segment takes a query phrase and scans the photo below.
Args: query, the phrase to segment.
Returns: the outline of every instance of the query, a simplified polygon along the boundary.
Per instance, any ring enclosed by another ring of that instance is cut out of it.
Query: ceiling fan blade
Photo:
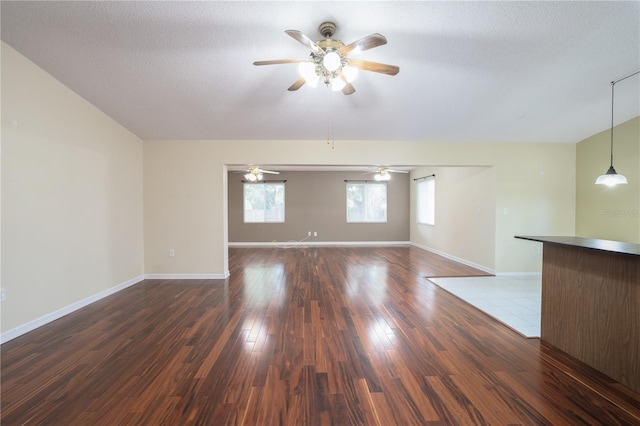
[[[391,169],[387,169],[387,172],[394,173],[409,173],[408,171],[398,170]]]
[[[350,95],[354,93],[355,93],[355,89],[351,83],[347,83],[343,88],[342,91],[344,95]]]
[[[308,60],[307,58],[303,59],[280,59],[276,60],[258,61],[253,62],[253,65],[259,66],[264,65],[282,64],[297,63],[304,62]]]
[[[394,75],[398,74],[399,70],[398,66],[391,65],[368,61],[356,59],[348,59],[348,65],[357,68],[361,69],[365,71],[370,71],[390,75]]]
[[[308,48],[316,54],[325,53],[325,51],[317,44],[303,33],[297,30],[287,30],[284,32]]]
[[[301,77],[293,83],[288,89],[289,91],[293,91],[297,90],[305,84],[305,80],[304,77]]]
[[[358,52],[366,50],[386,44],[387,42],[386,38],[380,34],[375,33],[354,42],[337,50],[341,55],[346,56],[354,50]]]
[[[350,95],[354,93],[355,89],[352,84],[348,81],[344,75],[341,70],[337,70],[338,75],[345,84],[345,85],[342,89],[343,94],[348,95]]]
[[[280,174],[280,172],[274,171],[265,170],[261,169],[258,169],[259,172],[267,174]]]

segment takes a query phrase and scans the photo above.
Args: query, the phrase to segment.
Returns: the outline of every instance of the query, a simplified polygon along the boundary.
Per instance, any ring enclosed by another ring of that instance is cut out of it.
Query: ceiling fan
[[[379,167],[376,172],[372,172],[364,173],[362,174],[374,174],[374,179],[377,181],[387,181],[391,179],[391,173],[409,173],[408,171],[402,170],[397,170],[391,169],[387,167]]]
[[[334,90],[341,90],[346,95],[354,94],[355,89],[351,83],[357,74],[358,70],[370,71],[390,75],[395,75],[400,71],[398,66],[350,58],[349,55],[383,45],[387,43],[386,38],[380,34],[375,33],[347,45],[331,38],[335,32],[337,26],[332,22],[324,22],[319,27],[319,32],[325,39],[315,42],[298,30],[285,30],[287,34],[311,50],[309,57],[301,59],[286,59],[259,61],[252,63],[257,66],[278,64],[299,63],[299,71],[301,75],[287,90],[296,91],[306,83],[315,88],[320,80]]]
[[[258,167],[250,167],[245,171],[237,171],[240,173],[245,173],[244,176],[245,179],[251,182],[255,182],[259,181],[263,179],[263,174],[280,174],[276,171],[265,170]]]

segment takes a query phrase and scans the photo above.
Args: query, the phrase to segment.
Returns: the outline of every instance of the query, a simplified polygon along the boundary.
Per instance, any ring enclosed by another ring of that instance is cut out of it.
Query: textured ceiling
[[[336,140],[414,140],[437,141],[576,142],[610,127],[611,81],[640,69],[640,2],[280,2],[114,2],[1,2],[1,39],[143,139],[264,139],[323,140],[332,133]],[[287,29],[298,29],[316,41],[321,38],[316,27],[328,19],[339,26],[334,37],[347,43],[376,32],[385,35],[389,44],[357,54],[356,58],[398,65],[401,71],[396,77],[362,71],[354,83],[356,93],[348,97],[321,86],[315,89],[305,86],[293,93],[286,90],[297,78],[297,65],[252,66],[254,60],[307,57],[309,51],[283,32]],[[634,77],[616,85],[616,123],[640,115],[640,78]]]

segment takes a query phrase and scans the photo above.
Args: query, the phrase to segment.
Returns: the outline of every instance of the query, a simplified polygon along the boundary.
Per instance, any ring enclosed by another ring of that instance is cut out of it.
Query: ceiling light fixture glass
[[[340,78],[333,78],[331,82],[331,87],[333,91],[339,91],[343,89],[345,87],[346,83]]]
[[[317,86],[319,80],[321,80],[335,91],[343,90],[347,82],[352,83],[358,74],[358,68],[347,66],[348,60],[343,56],[334,48],[329,48],[324,52],[318,53],[312,52],[308,60],[299,64],[299,73],[304,78],[306,83],[313,87]]]
[[[249,172],[244,175],[245,179],[251,182],[256,182],[263,179],[263,175],[261,173]]]
[[[614,186],[620,184],[627,184],[627,178],[623,175],[617,173],[613,165],[613,153],[614,131],[614,90],[615,84],[632,76],[639,74],[640,70],[622,78],[611,82],[611,117],[610,140],[610,166],[606,173],[597,178],[595,184],[600,184],[610,186]]]
[[[348,82],[350,83],[354,81],[358,74],[358,68],[352,67],[351,66],[345,65],[342,70],[343,74]]]
[[[389,181],[391,178],[391,176],[389,172],[385,171],[382,171],[374,175],[374,179],[377,181]]]
[[[306,84],[312,87],[317,87],[319,77],[316,73],[316,66],[313,62],[307,61],[299,63],[299,72],[301,76],[305,79]]]
[[[322,60],[323,67],[330,72],[334,72],[341,68],[342,68],[342,59],[340,55],[335,51],[328,51],[324,56]]]

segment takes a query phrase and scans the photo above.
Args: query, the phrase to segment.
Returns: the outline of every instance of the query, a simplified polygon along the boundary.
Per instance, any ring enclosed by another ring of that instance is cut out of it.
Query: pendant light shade
[[[614,87],[616,83],[640,73],[640,70],[621,79],[611,82],[611,117],[610,140],[610,166],[606,173],[600,176],[596,179],[595,184],[610,186],[615,186],[619,184],[627,184],[627,178],[623,175],[617,173],[613,165],[613,152],[614,130]]]
[[[617,173],[613,166],[611,166],[605,174],[598,177],[595,183],[597,184],[601,184],[609,186],[614,186],[620,184],[628,184],[626,177]]]

